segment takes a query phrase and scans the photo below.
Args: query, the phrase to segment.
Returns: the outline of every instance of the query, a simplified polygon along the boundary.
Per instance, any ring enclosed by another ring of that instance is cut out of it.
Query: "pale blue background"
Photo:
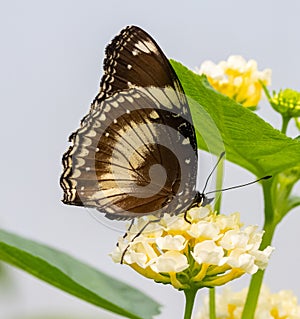
[[[2,1],[0,5],[0,29],[1,49],[0,53],[1,123],[1,199],[0,222],[2,227],[59,248],[143,290],[166,306],[159,319],[181,318],[183,310],[183,295],[172,288],[156,284],[141,277],[129,268],[113,264],[107,255],[113,248],[119,234],[91,218],[85,209],[63,206],[60,201],[61,191],[58,185],[58,179],[61,172],[61,156],[67,146],[67,138],[71,131],[77,128],[79,121],[86,112],[98,89],[99,80],[102,73],[102,60],[105,46],[120,29],[129,24],[139,25],[149,32],[161,46],[167,56],[178,60],[193,69],[206,59],[217,61],[224,59],[230,54],[240,54],[257,60],[261,69],[269,67],[273,70],[273,88],[291,87],[299,90],[300,76],[299,50],[300,2],[291,0],[283,1],[240,1],[236,0],[192,1],[64,1]],[[9,319],[39,313],[64,313],[81,318],[118,318],[58,290],[22,272],[9,267],[10,289],[0,290],[0,319]],[[300,210],[296,209],[279,226],[274,243],[276,248],[266,275],[266,281],[273,290],[292,289],[300,298],[300,290],[298,270],[300,266],[299,242]],[[224,194],[223,210],[227,213],[240,210],[244,222],[262,225],[262,196],[260,186],[256,185]],[[226,166],[225,185],[232,185],[249,181],[254,176],[229,162]],[[266,103],[261,103],[260,115],[275,125],[279,125],[280,119]],[[201,166],[202,172],[209,169],[211,163],[210,159]],[[235,282],[235,286],[244,287],[248,278]],[[291,126],[288,134],[295,136],[297,130]],[[206,178],[203,172],[201,180]]]

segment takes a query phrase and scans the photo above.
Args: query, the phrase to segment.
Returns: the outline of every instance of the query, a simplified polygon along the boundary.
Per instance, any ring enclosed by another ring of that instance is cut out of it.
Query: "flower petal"
[[[183,271],[189,267],[188,261],[186,256],[182,254],[177,251],[169,251],[164,254],[159,256],[150,267],[154,271],[158,273],[179,272]]]
[[[199,264],[206,263],[214,265],[219,265],[223,264],[223,261],[224,251],[221,247],[216,245],[216,243],[212,240],[206,240],[204,241],[199,243],[195,245],[194,249],[191,253],[193,257]]]

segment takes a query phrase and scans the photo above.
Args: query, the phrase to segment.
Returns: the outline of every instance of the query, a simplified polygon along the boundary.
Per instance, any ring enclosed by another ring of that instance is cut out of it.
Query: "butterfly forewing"
[[[64,203],[73,205],[93,207],[104,213],[110,218],[126,219],[149,214],[160,215],[164,213],[177,214],[190,206],[196,194],[197,150],[195,135],[187,102],[179,81],[169,62],[153,39],[145,32],[137,27],[127,27],[107,46],[104,67],[104,75],[101,81],[100,92],[96,97],[89,113],[82,121],[79,129],[71,135],[71,146],[63,158],[64,171],[61,178],[61,185],[64,191]]]
[[[131,84],[143,87],[155,86],[156,87],[163,87],[170,86],[174,88],[179,87],[179,91],[182,91],[180,83],[169,62],[162,51],[151,36],[141,29],[135,26],[130,26],[123,29],[111,42],[107,47],[105,52],[106,56],[104,62],[104,74],[101,80],[99,93],[96,97],[93,105],[98,102],[103,100],[116,91],[121,90],[128,89]]]

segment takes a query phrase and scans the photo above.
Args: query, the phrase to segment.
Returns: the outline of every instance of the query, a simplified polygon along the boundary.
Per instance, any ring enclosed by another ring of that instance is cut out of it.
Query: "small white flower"
[[[284,290],[272,294],[266,286],[262,286],[259,297],[254,319],[277,319],[281,318],[292,319],[300,319],[300,307],[297,301],[297,297],[290,291]],[[241,318],[248,290],[248,287],[238,292],[233,292],[228,288],[224,288],[221,294],[216,294],[216,318],[224,318],[239,319]],[[194,318],[197,319],[209,319],[208,297],[205,297],[204,306],[200,309],[198,313]]]
[[[128,249],[128,253],[124,255],[124,261],[129,264],[131,264],[135,263],[141,267],[145,269],[148,265],[149,261],[150,260],[157,257],[157,255],[151,244],[153,241],[153,239],[146,239],[141,236],[141,237],[136,238],[135,242],[130,243],[130,249]]]
[[[240,214],[238,213],[233,213],[228,216],[224,215],[218,215],[218,217],[215,222],[219,227],[221,231],[226,230],[234,229],[238,229],[243,225],[240,221]]]
[[[245,232],[237,230],[230,230],[225,233],[223,237],[220,241],[220,245],[225,249],[227,250],[238,249],[236,248],[247,250],[247,246],[249,238],[249,236]]]
[[[243,270],[247,273],[252,274],[256,273],[258,269],[258,267],[255,263],[255,258],[253,255],[246,253],[242,250],[235,249],[228,256],[224,258],[226,263],[227,264],[233,268],[238,268]]]
[[[192,207],[189,211],[189,215],[193,221],[194,222],[196,222],[205,218],[206,217],[208,217],[211,211],[208,206],[204,207],[200,206],[202,207]]]
[[[210,222],[202,221],[200,221],[200,222],[192,224],[190,229],[188,232],[189,235],[195,238],[203,237],[206,239],[210,239],[217,240],[220,236],[220,231],[219,227],[215,224]]]
[[[229,69],[236,70],[240,72],[241,73],[243,73],[250,69],[253,63],[253,60],[249,60],[248,64],[247,62],[242,56],[238,55],[232,55],[228,57],[227,62],[226,61],[222,61],[221,63],[223,66],[223,68],[224,70]]]
[[[155,259],[153,264],[149,266],[151,267],[151,269],[157,273],[180,272],[188,268],[189,266],[188,261],[185,255],[182,254],[177,251],[169,251],[164,254],[160,256]]]
[[[190,226],[182,217],[176,216],[170,216],[169,214],[165,214],[160,223],[165,231],[170,232],[184,233],[188,230]]]
[[[244,229],[238,213],[228,215],[217,215],[209,205],[205,207],[194,207],[187,212],[190,223],[184,219],[184,214],[176,216],[164,215],[159,222],[150,224],[138,237],[133,240],[137,233],[140,233],[147,221],[151,221],[153,217],[147,217],[137,221],[137,224],[132,226],[126,237],[119,239],[118,246],[111,254],[112,259],[116,262],[122,261],[144,276],[165,284],[170,283],[177,289],[183,289],[188,285],[199,287],[220,285],[232,280],[245,273],[253,274],[259,269],[265,269],[273,249],[269,247],[262,251],[259,250],[263,232],[259,232],[256,226],[249,226]],[[206,267],[199,267],[204,263]],[[178,274],[187,269],[183,274]]]
[[[221,247],[216,245],[216,243],[212,240],[206,240],[204,241],[196,244],[193,251],[191,253],[193,257],[199,264],[206,263],[214,265],[221,265],[223,262],[224,251]]]
[[[156,242],[158,246],[161,250],[171,250],[180,251],[184,249],[186,245],[187,241],[186,240],[183,236],[179,235],[171,236],[173,235],[168,235],[164,237],[160,237],[156,239]]]
[[[262,251],[257,250],[250,253],[255,257],[255,263],[260,269],[264,269],[267,267],[269,259],[271,255],[274,250],[274,248],[270,246],[268,246]]]
[[[244,232],[248,234],[249,238],[248,245],[250,250],[258,250],[264,233],[263,231],[257,231],[258,226],[249,226],[244,229]]]
[[[200,69],[197,70],[199,74],[204,74],[208,75],[212,78],[219,81],[225,80],[225,77],[223,68],[219,65],[217,65],[213,62],[209,60],[202,62]]]
[[[257,68],[257,62],[253,60],[246,61],[241,55],[233,55],[228,57],[227,61],[221,61],[217,64],[211,61],[204,61],[200,68],[196,69],[197,73],[206,75],[209,82],[216,90],[228,96],[246,107],[255,107],[261,98],[262,88],[261,81],[266,85],[270,85],[271,81],[271,69],[266,69],[260,72]]]
[[[144,227],[149,221],[155,219],[155,217],[153,216],[148,216],[148,218],[138,218],[137,223],[132,225],[127,235],[127,240],[132,241],[130,240],[137,235]],[[144,235],[147,234],[147,237],[151,237],[156,238],[161,236],[163,232],[163,227],[158,223],[150,223],[143,232]]]

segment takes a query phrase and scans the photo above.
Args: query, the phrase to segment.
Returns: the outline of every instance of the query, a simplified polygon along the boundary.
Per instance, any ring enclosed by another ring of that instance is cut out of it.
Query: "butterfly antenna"
[[[230,187],[217,190],[211,191],[206,193],[205,195],[213,193],[215,193],[229,190],[239,188],[253,184],[262,180],[266,180],[272,177],[271,175],[266,175],[268,176],[265,176],[256,180],[254,180],[254,181],[239,185]]]
[[[217,167],[224,156],[225,155],[225,151],[221,153],[217,162],[213,168],[211,172],[207,178],[203,189],[202,192],[203,195],[205,191],[205,190],[212,175]]]

